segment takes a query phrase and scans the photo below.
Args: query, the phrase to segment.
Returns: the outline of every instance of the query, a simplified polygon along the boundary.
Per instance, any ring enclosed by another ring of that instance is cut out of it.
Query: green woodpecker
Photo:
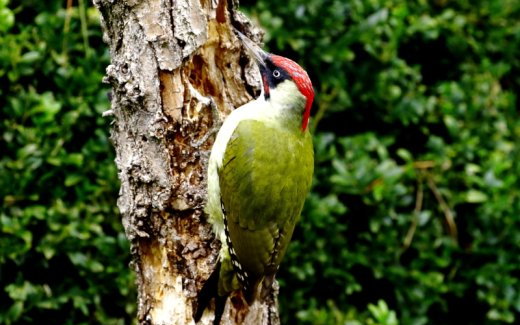
[[[311,184],[313,169],[313,149],[311,136],[308,129],[308,122],[314,95],[312,84],[305,70],[292,60],[265,52],[243,35],[238,35],[258,64],[263,85],[261,96],[235,110],[227,118],[218,133],[210,155],[208,169],[208,199],[206,210],[215,233],[221,242],[219,262],[214,272],[199,294],[199,305],[195,317],[198,322],[210,298],[216,297],[215,325],[219,323],[227,296],[233,291],[241,290],[247,303],[251,304],[258,296],[263,298],[271,292],[274,278],[288,245],[301,212]]]

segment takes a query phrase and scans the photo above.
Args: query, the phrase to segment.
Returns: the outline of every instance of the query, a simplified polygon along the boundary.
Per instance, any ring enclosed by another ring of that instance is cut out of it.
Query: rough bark
[[[219,244],[206,221],[204,213],[207,158],[214,138],[209,133],[212,128],[218,125],[231,110],[251,100],[259,88],[259,81],[252,61],[248,59],[233,31],[233,26],[258,39],[261,35],[244,16],[234,10],[227,1],[193,0],[94,0],[101,14],[105,40],[110,49],[111,63],[107,68],[105,81],[112,85],[112,108],[104,114],[113,118],[111,137],[114,143],[121,187],[118,204],[126,234],[130,242],[133,259],[131,266],[137,274],[138,298],[138,323],[143,324],[191,324],[198,291],[209,276],[215,265]],[[236,299],[229,299],[223,318],[222,324],[278,324],[275,297],[271,300],[245,307]],[[200,324],[210,324],[213,317],[210,312],[203,316]]]

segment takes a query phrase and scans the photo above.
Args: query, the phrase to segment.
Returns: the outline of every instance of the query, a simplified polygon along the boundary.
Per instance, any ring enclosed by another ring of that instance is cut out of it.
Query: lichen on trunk
[[[239,28],[253,37],[261,38],[261,31],[254,28],[247,18],[235,10],[232,1],[198,1],[130,0],[126,1],[94,0],[101,14],[104,38],[110,49],[111,63],[107,68],[105,81],[112,86],[112,108],[104,114],[113,118],[111,137],[114,144],[121,188],[118,203],[126,234],[130,242],[133,259],[132,266],[137,275],[138,297],[138,320],[140,324],[191,324],[198,292],[215,266],[219,245],[203,212],[206,196],[206,164],[213,140],[211,131],[235,108],[251,100],[258,92],[260,83],[251,61],[244,52],[232,28]],[[228,300],[222,324],[279,324],[275,299],[254,304],[248,308]],[[208,312],[201,320],[200,324],[211,324],[212,316]]]

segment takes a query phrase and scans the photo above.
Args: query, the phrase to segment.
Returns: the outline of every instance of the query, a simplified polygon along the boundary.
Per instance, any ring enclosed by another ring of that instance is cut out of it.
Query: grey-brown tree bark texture
[[[197,294],[215,266],[219,245],[203,212],[206,196],[206,166],[214,135],[210,131],[219,125],[229,112],[252,99],[259,89],[259,82],[254,65],[244,52],[232,28],[237,28],[257,41],[261,38],[261,31],[254,28],[247,18],[235,10],[237,2],[221,0],[94,0],[95,5],[100,10],[105,42],[110,46],[111,64],[107,67],[105,80],[113,87],[111,109],[104,114],[113,119],[111,136],[116,152],[116,160],[121,186],[118,204],[126,234],[131,244],[132,266],[137,275],[138,297],[138,323],[155,325],[192,324]],[[221,324],[279,324],[275,301],[258,302],[248,307],[232,296],[227,302]],[[212,324],[213,315],[211,304],[199,324]]]

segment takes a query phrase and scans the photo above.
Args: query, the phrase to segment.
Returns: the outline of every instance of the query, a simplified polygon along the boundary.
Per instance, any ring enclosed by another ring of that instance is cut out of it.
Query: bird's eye
[[[276,78],[280,78],[281,74],[279,70],[274,70],[273,72],[273,76]]]

